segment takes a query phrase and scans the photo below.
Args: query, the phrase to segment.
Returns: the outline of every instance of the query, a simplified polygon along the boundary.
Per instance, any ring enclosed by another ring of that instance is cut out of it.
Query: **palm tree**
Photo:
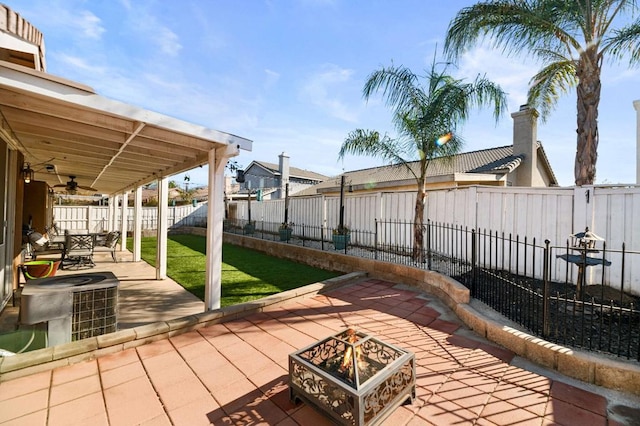
[[[407,169],[415,179],[417,184],[413,232],[414,236],[413,257],[416,261],[423,261],[424,204],[426,192],[427,169],[432,159],[440,157],[451,157],[461,149],[462,141],[457,133],[457,126],[466,120],[472,107],[489,105],[493,104],[496,122],[504,111],[506,104],[505,96],[500,87],[479,76],[471,83],[456,79],[447,74],[447,65],[441,66],[434,61],[425,78],[427,83],[423,86],[419,84],[418,77],[407,68],[392,66],[375,71],[368,77],[363,90],[364,99],[368,99],[375,93],[381,90],[387,105],[393,109],[393,122],[398,133],[398,137],[381,136],[378,131],[358,129],[350,132],[340,148],[339,158],[343,158],[347,154],[366,155],[380,158],[384,161]]]
[[[637,7],[635,0],[495,0],[480,3],[461,9],[449,25],[445,43],[445,50],[452,59],[458,57],[479,38],[490,37],[495,47],[502,47],[507,54],[524,52],[540,59],[545,66],[532,78],[527,102],[540,110],[543,120],[555,105],[560,95],[577,86],[577,147],[574,172],[576,185],[593,184],[595,177],[599,134],[597,121],[601,87],[601,70],[604,58],[620,60],[628,56],[631,65],[640,61],[640,19],[616,28],[613,22],[627,12],[636,13]]]

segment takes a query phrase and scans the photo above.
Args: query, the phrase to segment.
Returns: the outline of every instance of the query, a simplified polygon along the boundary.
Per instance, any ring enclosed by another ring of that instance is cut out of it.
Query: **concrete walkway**
[[[417,398],[413,404],[398,408],[383,424],[388,425],[617,425],[640,424],[640,399],[558,377],[527,364],[511,352],[488,343],[462,327],[460,322],[435,299],[401,285],[370,278],[311,298],[296,300],[265,312],[208,327],[69,366],[42,372],[0,383],[0,424],[32,425],[219,425],[325,425],[332,424],[310,406],[290,403],[287,383],[288,354],[347,327],[353,327],[416,353]]]

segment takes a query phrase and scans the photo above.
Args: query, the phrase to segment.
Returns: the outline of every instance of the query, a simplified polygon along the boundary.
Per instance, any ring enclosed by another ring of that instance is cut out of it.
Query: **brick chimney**
[[[511,114],[513,121],[513,154],[523,156],[522,162],[516,170],[515,186],[523,186],[530,187],[536,185],[537,167],[537,124],[538,112],[534,109],[525,104],[521,106],[519,111]]]
[[[289,157],[286,152],[282,152],[279,156],[279,161],[280,183],[280,191],[279,198],[285,198],[285,187],[287,183],[289,183],[290,170],[289,161]]]
[[[636,136],[636,184],[640,185],[640,100],[635,100],[633,104],[636,111],[637,118],[636,121],[637,123]]]

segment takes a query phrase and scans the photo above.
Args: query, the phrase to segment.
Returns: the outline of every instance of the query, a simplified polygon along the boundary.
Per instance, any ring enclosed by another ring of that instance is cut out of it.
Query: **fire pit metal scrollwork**
[[[396,408],[407,400],[412,401],[415,397],[415,358],[413,353],[352,329],[347,329],[328,337],[294,353],[289,355],[289,375],[290,397],[292,401],[302,400],[314,406],[340,424],[349,425],[377,425]]]

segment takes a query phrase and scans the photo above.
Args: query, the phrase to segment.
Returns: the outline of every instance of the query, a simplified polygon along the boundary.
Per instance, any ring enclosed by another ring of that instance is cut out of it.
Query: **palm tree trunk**
[[[424,249],[424,201],[426,193],[424,188],[424,184],[418,185],[418,192],[416,198],[415,210],[414,215],[413,234],[414,240],[412,257],[415,262],[424,262],[425,258]]]
[[[601,69],[597,54],[594,49],[590,48],[582,56],[578,64],[576,72],[579,79],[577,89],[577,147],[574,172],[576,186],[593,184],[595,180],[598,142],[598,108],[600,99],[601,83],[600,77]]]

